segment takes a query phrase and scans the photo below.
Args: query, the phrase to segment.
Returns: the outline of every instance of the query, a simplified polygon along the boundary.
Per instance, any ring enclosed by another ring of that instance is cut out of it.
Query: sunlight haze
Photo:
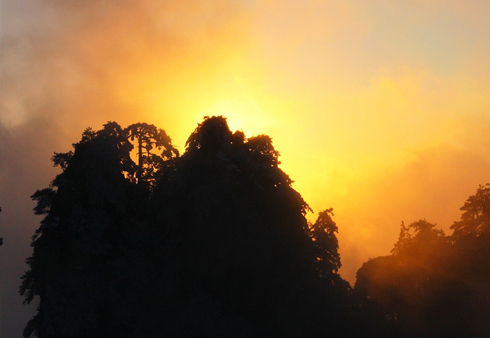
[[[215,0],[211,1],[79,1],[1,0],[0,138],[2,142],[0,173],[1,236],[6,240],[1,253],[2,330],[14,330],[7,313],[9,304],[23,312],[15,286],[25,268],[24,259],[30,255],[30,238],[41,219],[32,216],[30,194],[48,185],[58,171],[49,163],[53,152],[68,151],[87,126],[98,129],[109,120],[124,126],[137,122],[149,122],[165,130],[181,153],[185,151],[185,142],[204,116],[225,115],[232,131],[241,130],[249,137],[260,134],[270,135],[280,155],[281,167],[294,181],[293,186],[316,212],[306,217],[314,221],[317,212],[333,207],[343,266],[339,273],[353,285],[356,272],[368,258],[388,254],[397,238],[401,221],[408,223],[424,218],[445,230],[461,215],[459,209],[480,184],[490,183],[490,24],[490,2],[476,0],[464,1],[359,1],[278,1]]]

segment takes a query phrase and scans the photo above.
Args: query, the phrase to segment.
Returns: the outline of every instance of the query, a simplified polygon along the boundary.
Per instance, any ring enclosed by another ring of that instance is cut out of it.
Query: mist
[[[115,120],[123,125],[139,121],[156,122],[157,118],[151,115],[140,90],[158,82],[160,86],[171,86],[173,73],[183,67],[179,60],[205,57],[217,42],[223,26],[236,15],[236,6],[233,2],[161,1],[41,1],[33,0],[20,2],[7,0],[1,2],[0,97],[0,204],[2,208],[0,229],[4,242],[0,253],[1,303],[1,336],[6,337],[19,337],[26,323],[34,314],[35,306],[22,305],[22,299],[18,294],[20,277],[26,269],[25,259],[31,255],[30,240],[40,221],[32,212],[34,204],[29,197],[38,189],[46,187],[58,172],[49,161],[54,152],[68,151],[84,129],[90,126],[96,128],[109,121]],[[173,129],[178,129],[186,118],[184,112],[175,111],[158,116],[158,124],[174,136]],[[186,125],[188,134],[199,120],[190,120]],[[162,74],[156,79],[145,79],[158,72]]]
[[[152,123],[166,130],[179,150],[183,150],[186,139],[204,115],[225,114],[232,128],[243,130],[247,136],[268,133],[281,154],[282,168],[293,178],[295,187],[316,212],[333,206],[339,234],[343,278],[354,284],[356,270],[370,257],[387,254],[396,240],[401,220],[409,223],[424,217],[446,230],[460,215],[459,208],[480,184],[487,183],[490,170],[488,80],[487,8],[474,1],[463,10],[455,2],[442,9],[438,2],[407,2],[409,11],[377,2],[375,8],[352,1],[341,4],[332,0],[309,6],[271,2],[266,5],[243,1],[155,1],[98,1],[2,0],[0,10],[0,207],[0,236],[5,239],[0,251],[1,336],[17,338],[36,307],[23,305],[17,290],[31,252],[29,242],[41,219],[33,215],[30,197],[36,190],[46,187],[59,171],[49,162],[53,152],[68,151],[86,127],[98,129],[109,120],[124,126],[138,121]],[[449,32],[457,30],[457,38],[439,39],[440,16]],[[447,41],[436,45],[420,38],[419,25],[436,41]],[[400,19],[394,28],[390,15]]]
[[[341,207],[336,215],[338,223],[346,226],[342,227],[339,236],[344,267],[341,271],[343,277],[354,283],[357,270],[366,259],[389,254],[398,237],[400,222],[410,223],[424,218],[435,224],[447,234],[451,234],[450,226],[460,219],[461,213],[460,209],[468,197],[474,194],[479,185],[489,182],[488,174],[490,170],[490,156],[485,135],[490,131],[490,121],[484,117],[471,122],[466,120],[465,127],[474,125],[461,133],[460,137],[451,144],[447,142],[413,152],[409,161],[394,170],[388,170],[373,174],[370,179],[361,183],[350,192],[345,199],[338,202]]]

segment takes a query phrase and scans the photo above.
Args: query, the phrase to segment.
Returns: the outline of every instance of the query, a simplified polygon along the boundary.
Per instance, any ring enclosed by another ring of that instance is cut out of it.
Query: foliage
[[[337,273],[339,268],[341,267],[340,256],[338,252],[339,245],[335,234],[338,232],[338,228],[332,219],[333,213],[333,209],[331,208],[323,211],[319,212],[318,217],[315,223],[310,225],[310,233],[313,240],[317,265],[317,268],[321,276],[328,276]]]
[[[490,313],[490,271],[488,242],[485,233],[485,221],[490,199],[486,199],[487,189],[480,186],[475,196],[471,196],[461,209],[463,213],[460,221],[454,223],[452,236],[445,236],[444,232],[425,220],[420,220],[407,226],[402,221],[399,238],[389,256],[378,257],[365,262],[358,272],[355,290],[375,301],[383,307],[386,316],[391,322],[400,327],[407,336],[414,334],[419,337],[481,337],[490,335],[488,320]]]
[[[133,198],[141,195],[131,179],[138,168],[131,159],[130,152],[133,148],[124,129],[114,122],[108,122],[101,131],[85,130],[80,141],[74,145],[74,152],[54,154],[52,161],[63,170],[53,181],[50,187],[37,191],[31,197],[38,202],[34,210],[36,214],[45,216],[33,238],[33,256],[26,261],[31,269],[24,274],[20,292],[26,297],[25,302],[30,303],[36,295],[40,297],[39,312],[26,328],[25,337],[35,333],[40,337],[61,337],[104,336],[115,321],[121,326],[126,315],[119,313],[115,304],[122,308],[134,306],[128,298],[121,300],[121,295],[128,290],[124,283],[134,279],[130,274],[121,274],[121,267],[139,269],[145,264],[136,260],[142,253],[133,249],[139,239],[138,233],[145,221],[143,216],[134,221],[142,202]]]
[[[35,334],[39,337],[89,337],[224,336],[323,336],[326,329],[331,335],[354,336],[371,331],[367,324],[353,321],[362,317],[357,312],[351,288],[337,273],[341,265],[332,208],[320,212],[315,223],[309,224],[305,217],[310,208],[299,193],[292,188],[292,180],[279,166],[279,154],[266,134],[247,138],[243,132],[230,132],[225,117],[206,117],[188,139],[185,152],[181,157],[164,131],[140,122],[124,129],[112,121],[98,131],[87,129],[71,153],[55,153],[51,161],[63,170],[47,188],[35,192],[32,197],[37,203],[34,212],[45,217],[32,239],[33,255],[26,260],[30,269],[24,274],[20,292],[28,303],[38,296],[40,300],[38,312],[25,328],[25,337]],[[131,159],[135,142],[138,164]],[[383,332],[379,325],[372,332]]]
[[[150,185],[154,185],[155,180],[158,170],[163,171],[164,168],[169,165],[171,159],[179,155],[178,150],[172,146],[170,137],[166,133],[164,130],[145,123],[135,123],[126,128],[127,137],[132,141],[137,141],[137,145],[138,165],[136,173],[137,173],[137,181],[140,185],[144,183]],[[150,152],[155,148],[162,151],[160,155]]]
[[[475,195],[470,196],[461,209],[462,213],[461,220],[454,223],[450,228],[454,231],[453,236],[455,238],[459,238],[467,236],[478,237],[482,236],[486,237],[490,237],[490,183],[485,186],[480,185]]]

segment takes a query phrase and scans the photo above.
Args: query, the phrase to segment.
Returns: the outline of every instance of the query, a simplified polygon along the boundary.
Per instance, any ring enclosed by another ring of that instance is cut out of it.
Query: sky
[[[177,148],[184,151],[186,139],[205,115],[225,115],[232,130],[242,130],[248,136],[263,134],[271,136],[281,155],[281,167],[295,181],[293,185],[315,211],[307,216],[313,222],[319,210],[334,208],[343,267],[339,273],[353,285],[356,271],[367,259],[388,254],[396,241],[401,222],[410,223],[425,218],[450,234],[449,226],[460,217],[459,209],[480,184],[490,183],[490,24],[490,2],[483,0],[375,0],[281,1],[227,0],[138,0],[0,0],[0,230],[4,243],[0,250],[1,337],[18,337],[36,307],[23,305],[17,293],[20,277],[27,268],[23,261],[31,254],[30,239],[41,219],[32,213],[33,203],[29,198],[37,189],[45,188],[58,172],[49,162],[53,152],[68,151],[86,127],[100,128],[109,120],[125,126],[137,122],[152,123],[167,131]]]

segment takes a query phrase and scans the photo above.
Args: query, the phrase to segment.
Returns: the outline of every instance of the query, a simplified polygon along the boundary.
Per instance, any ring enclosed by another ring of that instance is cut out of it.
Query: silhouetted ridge
[[[100,131],[86,130],[72,152],[54,154],[52,161],[63,169],[48,188],[38,191],[31,197],[38,202],[34,213],[45,215],[33,239],[33,256],[26,260],[30,268],[22,278],[21,292],[29,304],[36,295],[40,300],[38,312],[25,328],[25,338],[33,334],[39,337],[233,337],[288,337],[357,336],[374,332],[381,336],[388,332],[383,318],[374,313],[336,272],[341,266],[332,209],[322,211],[314,224],[308,223],[304,216],[310,209],[299,193],[291,187],[292,181],[279,167],[279,152],[273,148],[271,137],[264,135],[247,138],[243,132],[230,132],[225,117],[206,117],[188,139],[185,153],[180,157],[164,130],[140,122],[125,129],[111,121]],[[132,160],[131,151],[136,152],[137,164]]]
[[[490,238],[485,235],[490,209],[489,189],[481,186],[475,196],[471,196],[461,209],[463,213],[461,219],[452,226],[454,233],[447,237],[442,230],[435,229],[435,225],[424,220],[415,221],[406,227],[402,221],[400,236],[392,251],[392,255],[371,259],[358,270],[355,290],[378,303],[391,323],[399,327],[406,337],[490,337]]]

